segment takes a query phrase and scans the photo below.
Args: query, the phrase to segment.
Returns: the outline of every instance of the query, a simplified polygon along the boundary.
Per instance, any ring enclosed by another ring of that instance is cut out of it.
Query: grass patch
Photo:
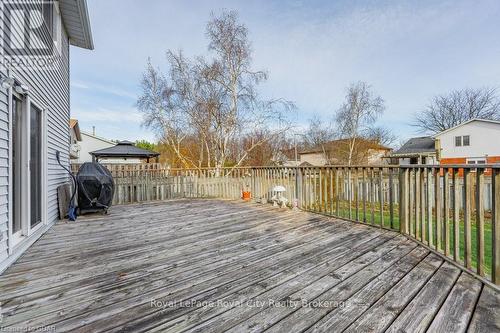
[[[371,225],[384,227],[399,231],[400,227],[399,212],[399,205],[393,204],[393,215],[391,224],[389,205],[383,206],[383,214],[381,214],[380,207],[376,202],[372,207],[368,202],[366,206],[366,216],[361,203],[358,206],[357,214],[355,204],[351,203],[351,208],[349,211],[349,203],[347,202],[339,202],[338,211],[335,204],[326,207],[315,204],[310,205],[305,209],[315,212],[319,212],[342,218],[354,220]],[[492,267],[492,230],[491,217],[485,213],[484,226],[484,271],[487,277],[491,275]],[[471,223],[471,261],[472,269],[476,271],[478,263],[477,252],[477,245],[478,241],[477,234],[477,225],[475,219],[475,212],[472,212]],[[462,214],[459,220],[459,259],[458,263],[464,266],[465,248],[465,226]],[[449,257],[453,259],[453,251],[455,242],[452,218],[450,213],[449,222]],[[437,240],[436,235],[436,220],[433,212],[432,221],[432,248],[436,249]],[[410,234],[417,239],[422,240],[421,226],[417,235],[415,235],[415,223],[411,220],[410,229]],[[439,252],[444,254],[444,220],[442,221],[441,246]],[[427,240],[427,229],[428,223],[425,219],[426,234],[424,239]]]

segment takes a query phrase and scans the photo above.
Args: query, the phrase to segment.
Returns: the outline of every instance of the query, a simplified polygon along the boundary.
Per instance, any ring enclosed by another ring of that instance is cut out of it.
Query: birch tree
[[[295,107],[292,102],[283,99],[261,100],[256,89],[257,85],[267,79],[267,73],[263,71],[257,71],[252,68],[251,47],[246,26],[239,22],[237,13],[233,11],[225,11],[219,16],[213,15],[207,26],[206,34],[209,40],[209,50],[215,54],[210,70],[211,75],[210,80],[216,82],[221,88],[224,93],[220,95],[220,103],[211,115],[213,120],[214,158],[216,168],[224,167],[229,151],[229,143],[237,136],[242,136],[253,131],[270,134],[252,141],[236,161],[235,166],[239,166],[248,156],[251,151],[265,142],[276,138],[291,127],[286,117],[287,113]]]
[[[187,59],[181,52],[167,51],[167,62],[169,66],[169,71],[166,76],[149,64],[142,80],[142,94],[137,103],[139,109],[144,115],[144,125],[160,133],[164,143],[171,147],[180,160],[187,166],[201,167],[206,156],[206,166],[214,166],[218,169],[228,165],[231,149],[240,138],[249,138],[244,145],[236,145],[242,149],[235,160],[230,163],[233,167],[241,165],[253,150],[270,140],[275,140],[291,127],[288,115],[295,107],[293,103],[281,98],[267,100],[260,97],[256,87],[267,79],[267,72],[252,69],[251,45],[246,27],[239,22],[236,12],[224,11],[220,16],[213,15],[207,25],[206,33],[210,57],[197,57],[192,60]],[[199,141],[199,156],[197,161],[187,156],[181,148],[187,137],[197,137]],[[252,137],[251,133],[260,133]]]
[[[184,139],[190,134],[189,129],[189,118],[185,117],[186,100],[185,96],[177,91],[174,86],[170,84],[164,75],[149,62],[147,68],[142,78],[141,85],[143,92],[137,102],[138,109],[143,110],[143,121],[144,125],[155,130],[161,138],[163,143],[169,147],[181,161],[185,167],[190,167],[193,163],[186,155],[182,153],[182,147]]]
[[[344,103],[337,112],[335,117],[339,131],[342,137],[348,145],[348,154],[347,161],[348,165],[352,165],[356,146],[358,139],[369,134],[376,120],[384,112],[384,100],[379,96],[375,96],[371,90],[371,86],[365,82],[352,83],[348,88]]]

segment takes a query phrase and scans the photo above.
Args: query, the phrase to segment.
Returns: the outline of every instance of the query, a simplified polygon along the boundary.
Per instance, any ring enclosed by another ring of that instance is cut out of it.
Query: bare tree
[[[304,140],[304,145],[309,148],[316,147],[321,147],[326,143],[334,138],[334,131],[331,124],[323,120],[318,116],[316,115],[308,120],[308,126],[303,136]]]
[[[213,115],[214,123],[214,152],[215,166],[219,168],[225,165],[230,141],[236,136],[244,136],[246,132],[258,131],[269,135],[251,141],[236,162],[236,166],[240,165],[248,156],[251,151],[265,142],[273,139],[288,129],[290,125],[285,116],[294,107],[293,103],[280,99],[267,101],[261,100],[256,90],[256,86],[267,79],[267,74],[263,71],[254,71],[251,66],[251,46],[249,41],[247,28],[242,24],[238,22],[238,17],[236,11],[224,12],[219,16],[212,15],[212,19],[207,26],[207,35],[209,39],[209,49],[215,53],[214,61],[210,67],[212,75],[211,79],[219,85],[224,93],[221,95],[219,107]]]
[[[346,99],[343,105],[337,112],[335,117],[340,134],[345,140],[348,146],[348,154],[347,161],[348,165],[352,164],[356,146],[358,139],[368,135],[378,117],[384,112],[384,102],[382,98],[374,95],[371,90],[371,86],[366,83],[361,81],[353,84],[347,89]]]
[[[458,125],[466,121],[476,118],[498,120],[500,119],[500,101],[494,88],[481,88],[479,89],[469,89],[455,90],[445,95],[439,95],[434,97],[424,111],[416,114],[412,125],[418,128],[420,132],[437,133]]]
[[[192,166],[193,163],[182,153],[181,147],[185,138],[190,134],[189,129],[189,118],[186,117],[187,99],[186,95],[176,89],[175,84],[170,84],[164,75],[149,62],[141,82],[142,93],[137,102],[138,108],[143,111],[144,115],[143,120],[144,125],[153,129],[161,136],[162,140],[177,156],[186,167]]]
[[[236,12],[224,12],[219,16],[212,15],[207,27],[206,35],[209,40],[209,49],[213,56],[209,59],[198,57],[191,62],[180,53],[166,52],[170,69],[167,80],[160,72],[149,65],[142,82],[143,93],[138,102],[138,107],[144,114],[144,124],[148,127],[161,131],[165,142],[170,145],[179,147],[187,135],[199,137],[199,154],[198,163],[182,155],[181,148],[175,150],[184,162],[200,167],[205,156],[208,166],[214,166],[218,169],[227,165],[232,148],[237,147],[242,149],[230,164],[237,167],[246,160],[252,150],[270,140],[275,139],[291,127],[287,115],[295,107],[293,103],[283,99],[265,100],[261,99],[256,89],[259,84],[267,79],[267,74],[262,71],[253,71],[251,64],[251,46],[249,41],[247,28],[239,22]],[[252,138],[244,145],[238,145],[237,141],[244,137]],[[248,134],[258,132],[258,136]]]
[[[331,157],[329,147],[329,142],[335,138],[335,132],[331,123],[330,122],[326,122],[318,116],[314,115],[313,117],[308,120],[308,126],[303,135],[302,136],[302,141],[301,146],[304,148],[308,148],[321,149],[325,161],[330,161]]]
[[[397,137],[389,128],[381,126],[376,126],[378,127],[369,128],[366,137],[369,140],[377,143],[383,146],[389,147],[393,145],[397,141]]]

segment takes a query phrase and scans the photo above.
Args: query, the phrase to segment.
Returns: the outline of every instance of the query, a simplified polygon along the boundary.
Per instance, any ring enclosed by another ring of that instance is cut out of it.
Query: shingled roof
[[[424,154],[435,153],[435,140],[431,137],[416,137],[410,139],[399,149],[391,154],[391,156],[404,155],[415,155]]]
[[[135,146],[133,142],[127,141],[120,141],[115,146],[98,150],[96,151],[90,152],[90,154],[97,158],[110,157],[121,158],[119,157],[128,158],[145,158],[156,157],[160,155],[159,153],[145,149],[141,148]]]
[[[349,145],[349,139],[338,139],[336,140],[328,141],[322,146],[317,146],[312,148],[299,151],[299,154],[321,153],[325,150],[328,151],[332,151],[337,149],[341,147],[345,147]],[[356,139],[357,144],[362,146],[364,148],[369,149],[389,151],[392,149],[382,145],[376,142],[377,141],[368,140],[361,138]]]

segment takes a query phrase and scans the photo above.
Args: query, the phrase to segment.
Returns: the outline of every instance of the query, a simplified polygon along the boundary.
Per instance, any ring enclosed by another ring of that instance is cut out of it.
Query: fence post
[[[492,241],[493,245],[492,254],[492,280],[496,285],[500,285],[500,169],[496,168],[492,168],[492,232]]]
[[[408,233],[407,222],[408,224],[408,196],[409,192],[408,185],[408,174],[409,168],[400,168],[399,175],[400,181],[399,209],[400,213],[399,214],[400,232],[404,234]]]
[[[394,227],[394,193],[393,174],[393,170],[394,169],[390,168],[388,169],[389,175],[389,208],[390,228],[393,229]]]
[[[472,177],[470,168],[464,168],[464,193],[465,197],[464,216],[464,264],[467,269],[472,269],[472,249],[471,230],[472,230],[471,223],[471,203],[473,199],[472,192]]]
[[[295,167],[295,196],[294,200],[296,201],[296,206],[299,207],[299,188],[298,190],[299,178],[298,180],[299,174],[298,176],[299,168],[297,164]],[[292,203],[292,205],[295,205],[295,203]]]
[[[256,173],[255,168],[252,167],[251,170],[250,174],[251,176],[251,199],[253,203],[257,202],[256,197],[257,199],[256,178]]]

